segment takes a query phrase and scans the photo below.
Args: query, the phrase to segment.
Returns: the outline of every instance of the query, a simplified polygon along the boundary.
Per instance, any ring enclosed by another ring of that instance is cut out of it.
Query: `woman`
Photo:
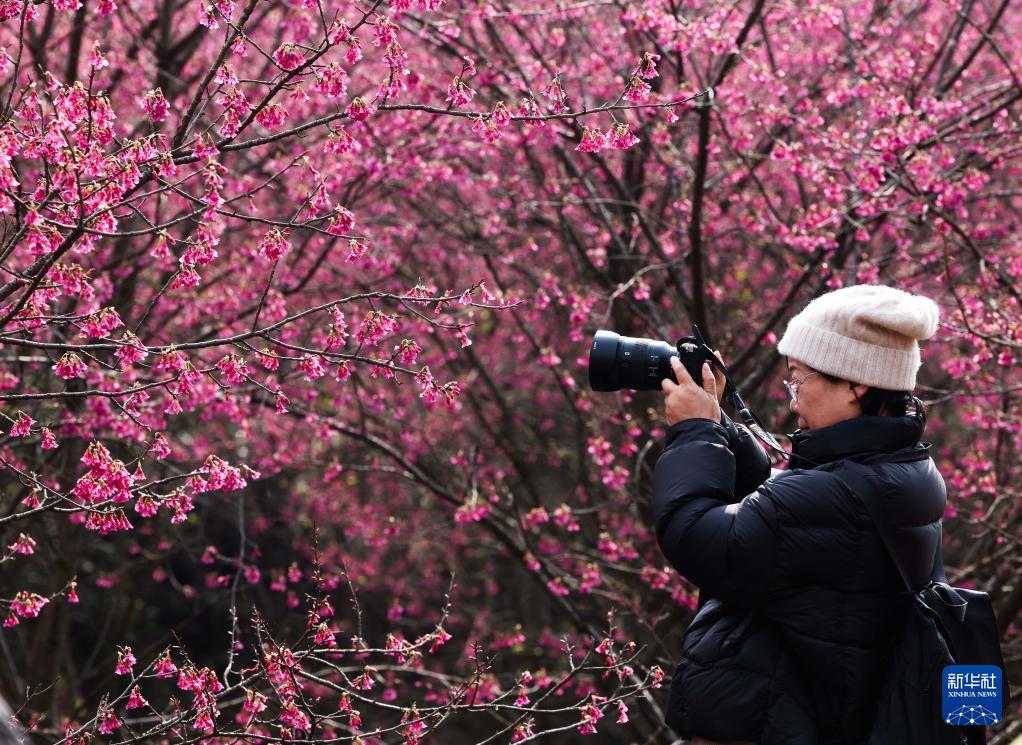
[[[655,468],[653,506],[659,547],[675,568],[700,588],[700,609],[683,639],[683,655],[671,685],[666,723],[696,743],[739,743],[743,745],[849,745],[866,741],[894,632],[907,608],[900,577],[865,506],[841,477],[848,461],[869,466],[871,484],[886,504],[911,581],[921,588],[929,581],[946,499],[945,485],[921,439],[925,421],[921,403],[911,396],[920,362],[918,342],[936,332],[939,310],[931,300],[885,286],[855,286],[822,295],[791,320],[777,349],[787,360],[790,409],[799,417],[789,469],[771,478],[767,455],[747,431],[734,425],[719,409],[718,382],[706,365],[701,386],[692,381],[676,358],[672,360],[679,384],[664,380],[668,443]]]

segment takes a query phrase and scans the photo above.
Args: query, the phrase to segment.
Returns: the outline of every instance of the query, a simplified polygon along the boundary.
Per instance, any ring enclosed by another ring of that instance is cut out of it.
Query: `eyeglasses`
[[[807,374],[800,379],[796,379],[791,381],[787,380],[782,381],[793,402],[797,403],[798,399],[797,396],[798,388],[811,377],[820,373],[814,371]]]

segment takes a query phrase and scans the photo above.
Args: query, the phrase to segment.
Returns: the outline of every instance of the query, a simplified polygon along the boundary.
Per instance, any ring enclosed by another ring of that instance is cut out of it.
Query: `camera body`
[[[661,390],[661,380],[666,378],[678,383],[669,360],[671,356],[677,356],[688,373],[697,384],[701,384],[703,362],[709,362],[712,366],[715,361],[697,326],[693,325],[691,335],[678,340],[675,346],[663,341],[623,336],[608,330],[598,330],[594,336],[589,357],[589,384],[594,391],[610,392],[623,389],[642,390]]]

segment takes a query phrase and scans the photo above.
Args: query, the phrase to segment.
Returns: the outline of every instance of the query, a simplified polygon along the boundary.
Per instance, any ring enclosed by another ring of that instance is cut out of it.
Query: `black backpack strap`
[[[844,461],[839,474],[837,470],[830,472],[840,480],[863,502],[871,516],[880,534],[888,553],[896,567],[906,589],[913,594],[923,588],[912,586],[906,571],[894,549],[895,541],[892,527],[888,521],[879,502],[876,491],[869,482],[863,468],[857,463],[850,461]],[[933,572],[937,573],[937,565],[939,561],[941,575],[943,573],[943,562],[940,555],[941,541],[938,540]]]
[[[938,539],[935,551],[931,581],[941,583],[946,585],[949,584],[944,565],[942,553],[942,545],[943,541],[942,534],[942,520],[938,527]]]
[[[965,619],[967,603],[955,589],[949,585],[942,558],[942,524],[938,524],[938,536],[932,566],[930,583],[925,587],[913,587],[903,565],[894,549],[895,541],[893,530],[880,503],[878,494],[869,482],[865,467],[852,461],[846,461],[842,464],[841,473],[832,470],[833,475],[843,482],[866,506],[908,593],[914,595],[927,589],[927,600],[931,603],[938,601],[944,604],[959,622]],[[939,617],[934,618],[940,623]]]

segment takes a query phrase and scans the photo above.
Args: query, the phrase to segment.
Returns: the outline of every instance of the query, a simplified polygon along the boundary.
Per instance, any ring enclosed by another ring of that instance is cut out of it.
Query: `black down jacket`
[[[791,467],[771,478],[767,454],[749,432],[723,417],[720,423],[700,418],[680,422],[668,430],[666,448],[655,467],[653,509],[659,546],[674,568],[700,588],[700,609],[684,636],[682,658],[671,684],[666,722],[683,737],[750,740],[760,745],[847,745],[864,742],[872,721],[894,631],[907,608],[900,577],[864,504],[839,477],[847,460],[871,466],[871,485],[883,496],[910,579],[919,588],[928,582],[946,500],[945,485],[921,439],[924,424],[916,417],[861,417],[793,436]]]

